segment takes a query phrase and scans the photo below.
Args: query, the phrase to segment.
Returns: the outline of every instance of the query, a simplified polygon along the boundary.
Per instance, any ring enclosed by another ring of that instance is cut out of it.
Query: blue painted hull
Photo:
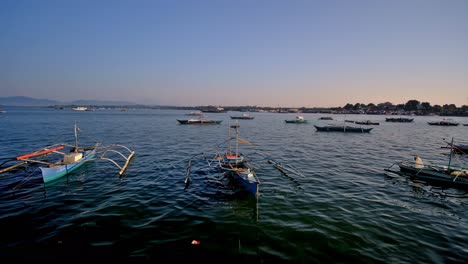
[[[256,196],[258,196],[259,192],[259,182],[255,180],[256,181],[252,181],[248,180],[247,176],[242,173],[236,173],[235,171],[234,176],[234,178],[238,181],[251,193]]]
[[[62,177],[68,174],[77,169],[85,163],[95,157],[96,152],[95,148],[94,150],[88,151],[83,152],[83,158],[78,162],[51,168],[49,167],[40,167],[42,173],[44,184]]]
[[[231,173],[234,179],[241,183],[249,192],[258,197],[259,191],[259,181],[253,169],[248,163],[249,162],[244,161],[244,156],[240,155],[239,156],[231,155],[224,155],[223,165],[220,167],[227,172]]]

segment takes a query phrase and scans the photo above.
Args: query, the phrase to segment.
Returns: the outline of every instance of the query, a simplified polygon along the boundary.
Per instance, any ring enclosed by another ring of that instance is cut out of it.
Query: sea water
[[[84,112],[46,108],[9,108],[0,117],[0,159],[13,158],[51,144],[74,143],[73,125],[75,121],[80,129],[79,146],[91,146],[98,140],[104,145],[119,143],[130,147],[136,154],[125,175],[119,178],[118,169],[109,162],[97,160],[86,164],[75,172],[45,186],[36,165],[0,175],[0,260],[51,261],[145,261],[155,262],[184,261],[269,263],[286,262],[314,263],[318,262],[367,263],[466,263],[468,259],[468,195],[465,191],[435,186],[383,172],[395,161],[412,160],[416,154],[426,161],[447,164],[449,157],[443,139],[468,142],[468,126],[438,127],[428,125],[427,121],[439,121],[441,117],[414,117],[413,123],[385,123],[385,116],[348,115],[344,116],[333,115],[334,120],[319,120],[320,114],[302,114],[310,124],[286,124],[283,120],[295,118],[295,114],[253,113],[254,120],[238,120],[240,137],[254,144],[238,146],[251,159],[260,180],[260,195],[257,199],[206,163],[200,163],[192,171],[188,188],[184,184],[188,160],[202,152],[209,156],[217,153],[217,145],[228,138],[231,113],[208,114],[208,118],[224,121],[221,125],[194,126],[178,124],[177,119],[183,119],[189,111],[175,110],[135,110],[123,111],[99,109],[93,112]],[[344,119],[380,121],[371,132],[362,134],[317,132],[313,125],[344,124]],[[264,156],[294,166],[305,176],[282,173],[267,163]],[[454,155],[452,164],[468,167],[468,156]],[[468,124],[468,118],[454,117],[454,121]]]

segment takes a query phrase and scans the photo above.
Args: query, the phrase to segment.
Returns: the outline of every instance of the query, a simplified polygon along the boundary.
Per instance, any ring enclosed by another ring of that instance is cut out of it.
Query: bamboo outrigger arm
[[[114,165],[120,169],[119,174],[120,176],[123,175],[135,154],[135,152],[131,150],[127,147],[122,145],[115,144],[107,147],[106,148],[106,149],[100,157],[100,159],[109,161],[114,164]],[[115,160],[104,156],[110,152],[115,153],[122,157],[125,161],[125,162],[123,166],[119,165]],[[125,155],[121,152],[111,148],[113,148],[114,147],[119,147],[123,148],[129,152],[130,154],[127,156]]]
[[[19,163],[6,168],[0,170],[0,174],[14,169],[21,166],[27,164],[25,163],[29,163],[27,161],[23,161]]]
[[[42,161],[40,160],[53,153],[59,153],[61,152],[54,150],[56,149],[46,149],[51,147],[53,146],[50,146],[37,151],[36,151],[32,153],[22,155],[15,158],[13,159],[20,162],[11,166],[4,168],[0,169],[0,174],[4,173],[30,163],[36,163],[50,165],[53,163]],[[30,159],[35,156],[39,156],[34,159]],[[55,146],[59,145],[60,144],[56,144]]]

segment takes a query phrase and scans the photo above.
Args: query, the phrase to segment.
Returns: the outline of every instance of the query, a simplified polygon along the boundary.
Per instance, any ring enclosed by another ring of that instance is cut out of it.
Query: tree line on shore
[[[460,116],[468,116],[468,105],[464,105],[458,108],[455,104],[432,105],[428,102],[423,102],[413,99],[403,104],[394,104],[390,102],[376,104],[372,103],[367,104],[359,103],[354,104],[348,103],[342,107],[320,108],[315,107],[311,108],[302,107],[300,108],[259,107],[253,106],[227,106],[222,108],[228,111],[256,111],[261,110],[271,112],[289,113],[293,112],[312,113],[324,113],[347,114],[379,114],[422,115]],[[216,107],[213,106],[202,106],[193,108],[203,110],[208,108],[212,109]]]
[[[454,104],[432,105],[428,102],[423,102],[413,99],[403,104],[394,104],[390,102],[378,103],[379,104],[369,103],[370,104],[358,103],[353,104],[348,103],[342,107],[332,107],[328,108],[324,107],[302,107],[298,108],[292,107],[271,107],[249,106],[215,106],[211,105],[203,106],[163,106],[133,105],[116,105],[112,106],[108,105],[104,106],[94,105],[89,107],[95,108],[118,109],[168,109],[210,111],[215,111],[221,109],[224,111],[244,111],[257,112],[261,111],[283,113],[323,113],[346,114],[387,114],[410,115],[429,115],[452,116],[468,116],[468,104],[458,107]],[[50,106],[62,109],[76,107],[77,105],[57,106]]]
[[[349,103],[345,105],[342,109],[349,111],[363,111],[368,114],[377,113],[377,114],[394,113],[406,113],[418,115],[431,115],[454,116],[468,116],[468,105],[464,105],[458,108],[455,104],[432,105],[428,102],[421,102],[417,100],[413,99],[408,101],[404,104],[399,104],[395,105],[389,102],[381,103],[376,105],[372,103],[368,104],[363,104],[357,103],[353,105]]]

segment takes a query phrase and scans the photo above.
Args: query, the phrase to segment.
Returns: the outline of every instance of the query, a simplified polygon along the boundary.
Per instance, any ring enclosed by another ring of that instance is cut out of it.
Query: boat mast
[[[77,129],[76,120],[74,126],[75,142],[75,151],[77,154],[78,150],[78,140],[77,133]]]
[[[452,155],[453,149],[453,136],[452,138],[450,151],[449,158],[448,169],[447,169],[450,173],[450,168]]]
[[[239,157],[238,150],[238,143],[239,145],[238,140],[238,128],[237,121],[235,126],[236,138],[236,157]]]
[[[231,148],[232,142],[231,144],[232,139],[231,132],[231,126],[229,126],[229,135],[228,150],[228,154],[231,155]]]

